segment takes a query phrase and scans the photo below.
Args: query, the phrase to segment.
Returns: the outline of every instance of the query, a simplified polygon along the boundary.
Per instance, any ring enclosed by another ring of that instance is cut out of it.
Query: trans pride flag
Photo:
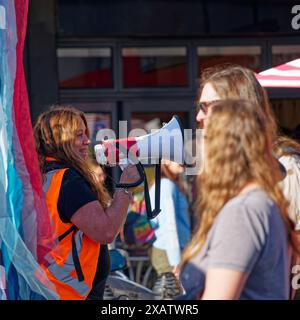
[[[26,31],[28,7],[28,0],[0,0],[0,254],[0,299],[58,299],[55,291],[48,280],[39,263],[49,248],[43,241],[50,235],[50,223],[45,203],[34,140],[29,110],[29,105],[23,67],[23,53]]]

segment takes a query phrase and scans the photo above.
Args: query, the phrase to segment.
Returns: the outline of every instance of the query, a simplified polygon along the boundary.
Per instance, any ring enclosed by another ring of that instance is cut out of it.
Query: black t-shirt
[[[97,198],[90,186],[81,174],[76,169],[62,163],[54,161],[48,161],[43,171],[47,172],[58,169],[69,168],[64,174],[60,191],[57,207],[60,218],[64,223],[71,223],[70,219],[77,210],[89,202],[97,200]],[[100,250],[100,254],[98,261],[96,274],[93,282],[93,286],[88,298],[103,298],[106,279],[110,270],[110,262],[108,249],[107,245],[101,245]]]

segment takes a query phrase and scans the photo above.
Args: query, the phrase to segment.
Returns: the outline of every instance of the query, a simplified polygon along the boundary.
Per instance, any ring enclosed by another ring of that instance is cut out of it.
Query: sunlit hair
[[[229,64],[225,64],[205,69],[202,74],[200,82],[199,93],[199,97],[200,97],[204,86],[209,82],[221,99],[237,99],[248,100],[260,107],[264,113],[274,140],[276,139],[277,129],[277,125],[271,108],[269,102],[267,94],[256,78],[254,72],[242,66]]]
[[[243,100],[222,100],[212,105],[212,112],[205,130],[205,165],[204,172],[198,176],[198,184],[200,196],[197,208],[200,223],[189,245],[183,255],[183,265],[201,251],[206,240],[207,235],[220,211],[229,200],[238,195],[247,184],[253,182],[258,184],[270,197],[277,205],[284,220],[289,234],[292,225],[287,214],[288,203],[285,199],[278,183],[281,176],[278,163],[272,153],[272,141],[270,128],[262,111],[257,105]]]
[[[79,128],[81,118],[85,126],[87,135],[89,138],[89,133],[86,119],[83,112],[70,106],[53,106],[50,110],[43,113],[38,117],[34,127],[34,132],[39,161],[40,169],[42,173],[44,168],[47,156],[55,158],[75,168],[86,180],[97,195],[97,197],[102,206],[106,209],[109,204],[110,200],[108,193],[104,187],[96,181],[90,163],[92,162],[82,159],[74,150],[74,144],[76,136],[76,132]]]
[[[296,155],[300,156],[300,146],[298,142],[286,136],[280,135],[282,136],[278,136],[278,137],[274,144],[274,153],[275,153],[277,157],[286,156]]]

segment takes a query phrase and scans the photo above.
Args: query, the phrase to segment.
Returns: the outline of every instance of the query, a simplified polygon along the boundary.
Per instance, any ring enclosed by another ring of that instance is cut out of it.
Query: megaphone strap
[[[161,159],[159,159],[159,164],[155,164],[155,206],[153,210],[152,211],[151,204],[149,190],[148,183],[146,175],[145,174],[144,191],[145,200],[147,215],[150,220],[151,219],[155,218],[160,212],[161,211],[160,206],[160,194],[161,168]]]

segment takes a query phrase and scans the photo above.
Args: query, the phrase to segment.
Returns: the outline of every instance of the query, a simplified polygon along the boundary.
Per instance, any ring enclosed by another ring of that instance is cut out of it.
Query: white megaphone
[[[155,217],[160,211],[159,207],[160,195],[160,168],[161,160],[169,160],[180,164],[184,164],[184,141],[183,130],[178,116],[173,116],[173,118],[160,129],[152,133],[143,136],[112,140],[106,140],[102,141],[94,147],[96,159],[99,164],[112,166],[119,165],[124,167],[130,163],[136,164],[141,177],[136,183],[130,184],[117,184],[117,187],[134,187],[145,181],[144,185],[145,189],[145,197],[147,213],[149,218]],[[155,208],[153,212],[151,209],[148,186],[143,166],[144,164],[151,165],[151,164],[156,165],[155,184]]]
[[[173,118],[160,129],[152,133],[138,137],[134,137],[114,140],[105,140],[96,145],[94,149],[95,151],[96,159],[99,164],[112,166],[119,165],[125,165],[129,162],[140,162],[143,164],[157,164],[159,159],[168,160],[182,164],[184,163],[184,150],[183,145],[184,141],[183,132],[178,116],[173,116]],[[134,157],[134,159],[130,159],[130,155]]]

